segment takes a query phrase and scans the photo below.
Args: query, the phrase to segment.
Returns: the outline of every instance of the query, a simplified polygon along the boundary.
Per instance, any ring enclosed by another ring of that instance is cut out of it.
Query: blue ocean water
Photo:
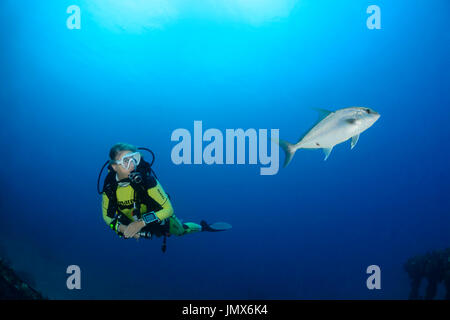
[[[410,256],[450,246],[450,220],[449,119],[449,35],[447,18],[450,6],[448,1],[317,1],[309,0],[192,2],[174,1],[131,1],[129,6],[120,1],[71,1],[3,0],[0,5],[1,135],[3,161],[0,170],[2,182],[0,244],[15,268],[33,276],[38,289],[52,299],[407,299],[410,284],[402,265]],[[318,117],[311,108],[337,109],[351,106],[368,106],[381,114],[381,118],[363,134],[352,151],[349,142],[336,146],[326,162],[320,150],[299,150],[289,166],[270,176],[260,175],[260,165],[175,165],[171,159],[171,133],[179,127],[193,131],[194,120],[201,120],[205,129],[278,128],[282,139],[294,142]],[[97,175],[111,148],[118,141],[151,148],[156,154],[155,170],[164,189],[170,194],[176,215],[185,221],[227,221],[234,229],[221,233],[205,233],[169,238],[167,253],[160,252],[161,240],[121,240],[106,226],[101,215],[101,198],[96,191]],[[66,267],[78,264],[82,275],[82,290],[66,289]],[[381,9],[381,29],[369,30],[366,25],[368,5],[376,4]],[[381,266],[381,290],[367,290],[368,265]],[[81,29],[69,30],[66,25],[69,5],[81,7]]]

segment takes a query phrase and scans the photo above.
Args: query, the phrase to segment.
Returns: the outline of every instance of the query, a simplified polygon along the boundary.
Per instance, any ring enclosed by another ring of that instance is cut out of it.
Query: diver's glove
[[[159,223],[160,221],[160,220],[156,215],[154,211],[152,211],[148,213],[142,215],[142,221],[144,221],[145,225],[147,225],[153,223]]]

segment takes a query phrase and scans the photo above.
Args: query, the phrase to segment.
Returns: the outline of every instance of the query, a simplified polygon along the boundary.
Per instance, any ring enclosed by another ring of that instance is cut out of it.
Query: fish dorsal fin
[[[334,147],[329,147],[331,148],[323,148],[323,151],[325,155],[324,161],[326,161],[330,154],[333,148]]]
[[[305,131],[297,141],[298,144],[317,124],[329,115],[330,114],[335,112],[324,109],[316,108],[312,107],[311,109],[312,109],[318,112],[319,114],[319,116],[317,120],[309,129]]]
[[[326,109],[318,108],[311,108],[315,110],[319,113],[319,117],[317,122],[319,122],[325,118],[330,114],[334,112]]]
[[[359,134],[358,134],[354,136],[353,135],[351,142],[351,148],[352,150],[357,143],[359,139]]]

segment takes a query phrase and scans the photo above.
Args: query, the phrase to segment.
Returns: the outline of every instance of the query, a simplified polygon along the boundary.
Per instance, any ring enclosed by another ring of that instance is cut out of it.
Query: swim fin
[[[203,219],[200,223],[202,230],[200,231],[216,232],[221,231],[225,231],[230,229],[233,227],[229,224],[224,222],[219,222],[211,224],[209,224],[205,221]]]

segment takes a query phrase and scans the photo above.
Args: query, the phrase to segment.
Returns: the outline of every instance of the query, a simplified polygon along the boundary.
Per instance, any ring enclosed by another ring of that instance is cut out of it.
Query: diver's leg
[[[179,236],[193,233],[198,232],[202,230],[202,227],[198,224],[191,222],[182,223],[175,215],[172,215],[169,219],[169,234]]]

